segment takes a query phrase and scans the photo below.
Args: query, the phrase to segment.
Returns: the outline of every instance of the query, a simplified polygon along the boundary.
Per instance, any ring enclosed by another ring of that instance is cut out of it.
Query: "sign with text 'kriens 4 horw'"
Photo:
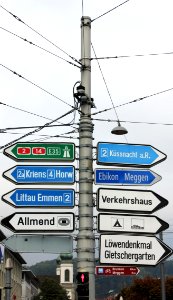
[[[161,261],[165,259],[172,254],[172,249],[165,244],[154,236],[128,235],[101,235],[100,240],[100,263],[106,264],[123,265],[147,265],[154,266],[161,262]]]

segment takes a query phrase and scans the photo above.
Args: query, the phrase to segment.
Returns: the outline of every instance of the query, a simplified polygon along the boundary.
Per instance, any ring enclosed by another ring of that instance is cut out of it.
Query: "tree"
[[[144,277],[146,278],[135,279],[132,284],[128,287],[122,289],[121,294],[123,295],[123,299],[126,300],[153,300],[161,300],[161,283],[160,279],[156,278],[148,277]],[[168,300],[172,300],[173,298],[173,277],[167,277],[165,280],[166,299]]]
[[[68,298],[66,291],[57,283],[57,281],[51,278],[46,278],[41,282],[40,287],[40,289],[41,291],[39,295],[34,298],[34,300],[41,300],[39,299],[46,300],[69,300],[69,296]]]

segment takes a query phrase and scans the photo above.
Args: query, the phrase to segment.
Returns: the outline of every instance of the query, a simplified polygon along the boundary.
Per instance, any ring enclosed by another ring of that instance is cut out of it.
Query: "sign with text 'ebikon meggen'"
[[[166,154],[165,154],[154,147],[150,145],[125,144],[99,142],[97,146],[97,164],[108,165],[130,166],[141,167],[150,167],[159,163],[166,159]]]
[[[17,161],[62,161],[66,162],[70,161],[74,161],[75,157],[75,147],[74,143],[40,143],[27,142],[23,143],[18,143],[14,144],[11,146],[4,149],[4,154],[9,157]]]

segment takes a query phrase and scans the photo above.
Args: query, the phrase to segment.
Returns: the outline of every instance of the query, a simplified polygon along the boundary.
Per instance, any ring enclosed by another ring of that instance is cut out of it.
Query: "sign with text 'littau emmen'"
[[[98,231],[101,232],[110,232],[119,233],[117,232],[124,233],[131,233],[150,234],[156,234],[160,232],[169,228],[169,224],[159,218],[155,216],[134,215],[124,214],[99,214],[98,217]]]
[[[4,177],[9,180],[16,184],[73,184],[75,180],[75,174],[74,170],[75,170],[73,166],[64,166],[52,165],[54,166],[48,165],[41,166],[37,165],[19,165],[21,166],[16,166],[8,170],[3,173],[3,177]]]
[[[154,236],[128,235],[119,235],[113,234],[115,235],[100,235],[100,263],[106,264],[123,265],[143,265],[154,266],[161,262],[172,254],[172,249],[165,244],[160,240]]]
[[[149,190],[139,190],[111,188],[99,188],[97,192],[97,210],[103,211],[128,212],[148,214],[150,214],[168,205],[168,201],[166,199],[154,192]]]
[[[2,196],[2,200],[8,204],[9,204],[15,207],[56,207],[60,208],[63,207],[74,207],[75,193],[73,189],[15,189]]]
[[[99,142],[97,146],[97,162],[98,164],[107,165],[131,166],[142,167],[150,167],[159,163],[166,159],[166,154],[165,154],[154,147],[149,145],[126,144],[125,144]]]
[[[23,143],[18,143],[14,144],[11,146],[4,149],[4,154],[9,157],[17,161],[62,161],[66,162],[70,161],[74,161],[75,157],[75,147],[74,143],[40,143],[27,142]]]
[[[14,232],[56,232],[54,233],[66,231],[65,232],[73,231],[74,229],[74,214],[72,213],[29,213],[22,212],[18,213],[14,213],[3,219],[1,221],[2,226],[3,226]]]
[[[154,172],[150,170],[146,169],[118,169],[95,169],[95,184],[104,185],[102,184],[109,185],[152,185],[161,180],[161,176]]]

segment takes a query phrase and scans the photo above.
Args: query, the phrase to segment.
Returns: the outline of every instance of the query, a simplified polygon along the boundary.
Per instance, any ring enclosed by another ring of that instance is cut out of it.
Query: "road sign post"
[[[100,265],[102,266],[96,266],[95,272],[97,276],[121,276],[121,275],[125,276],[135,275],[139,274],[140,271],[139,268],[130,266],[106,266]]]
[[[73,189],[49,189],[43,188],[45,189],[15,189],[2,196],[2,200],[7,203],[13,206],[14,207],[43,207],[55,207],[53,208],[59,207],[57,208],[66,207],[74,207],[75,197],[75,193]]]
[[[52,235],[48,234],[44,235],[38,234],[33,235],[31,234],[15,234],[3,240],[2,243],[4,245],[12,251],[14,252],[29,253],[72,253],[73,251],[73,237],[68,235]]]
[[[116,232],[124,233],[122,232],[130,233],[151,234],[156,234],[160,232],[169,228],[169,224],[159,218],[155,216],[134,215],[124,214],[99,214],[98,217],[98,231],[101,232],[111,232],[118,233]]]
[[[21,165],[19,166],[15,166],[11,168],[3,173],[3,177],[11,181],[16,184],[69,184],[73,184],[75,180],[75,168],[72,166],[66,165],[68,166],[63,166],[53,165],[55,166],[47,165],[42,166],[36,165]]]
[[[154,266],[158,264],[163,260],[170,256],[172,253],[172,249],[165,244],[155,236],[131,235],[112,235],[109,234],[105,235],[100,235],[100,263],[106,264],[123,265],[143,265]]]
[[[4,149],[4,154],[9,157],[17,161],[26,161],[24,160],[31,161],[63,161],[74,161],[75,157],[75,145],[72,143],[40,143],[27,142],[23,143],[17,143],[11,146]]]
[[[134,185],[139,186],[148,185],[152,185],[161,180],[161,176],[154,172],[150,170],[142,169],[144,170],[132,169],[95,169],[95,184],[104,185]]]
[[[72,213],[37,213],[31,212],[29,213],[22,212],[18,213],[14,213],[1,220],[1,224],[5,227],[14,232],[52,232],[56,233],[61,232],[72,232],[74,229],[74,214]]]
[[[154,192],[149,190],[138,190],[111,188],[99,188],[97,192],[97,209],[101,211],[109,211],[114,212],[112,211],[125,212],[141,213],[145,214],[149,213],[150,214],[164,207],[169,203],[166,199]]]
[[[108,165],[130,166],[143,167],[150,167],[159,163],[166,159],[166,154],[165,154],[154,147],[150,145],[125,144],[99,142],[97,146],[97,164]]]

